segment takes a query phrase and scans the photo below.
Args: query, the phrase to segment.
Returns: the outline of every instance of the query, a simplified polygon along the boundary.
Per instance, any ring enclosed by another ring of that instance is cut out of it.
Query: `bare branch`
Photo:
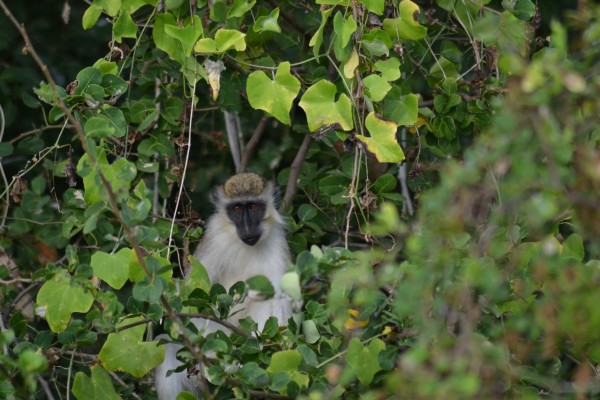
[[[264,115],[259,122],[245,148],[242,154],[238,172],[244,172],[247,170],[250,158],[255,148],[259,142],[265,130],[267,123],[270,121],[271,117],[267,115]]]
[[[307,153],[310,147],[312,136],[309,134],[305,136],[305,137],[297,153],[295,158],[290,167],[290,172],[286,189],[281,209],[281,212],[284,213],[289,209],[291,205],[296,192],[298,179],[301,167],[303,163]]]

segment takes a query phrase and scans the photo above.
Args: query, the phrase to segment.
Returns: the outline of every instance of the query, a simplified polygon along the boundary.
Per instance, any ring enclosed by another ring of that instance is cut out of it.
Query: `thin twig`
[[[267,115],[264,115],[259,122],[246,146],[242,154],[241,159],[239,166],[238,172],[244,172],[247,170],[250,158],[255,148],[259,142],[271,117]]]
[[[55,400],[55,398],[51,391],[47,381],[40,375],[37,375],[38,382],[40,383],[43,388],[47,399],[50,400]]]
[[[403,161],[400,165],[398,172],[397,178],[400,182],[402,196],[404,197],[403,208],[403,212],[407,214],[412,216],[414,213],[414,209],[411,198],[407,183],[408,176],[407,163]],[[406,127],[401,128],[401,142],[403,149],[406,149],[407,145]]]
[[[253,339],[255,337],[246,333],[233,324],[227,321],[223,320],[211,315],[206,314],[194,313],[177,313],[177,317],[192,318],[200,318],[212,321],[217,323],[227,328],[238,335],[245,337],[249,339]]]
[[[32,279],[24,278],[12,278],[14,279],[6,280],[0,279],[0,284],[3,285],[12,285],[16,283],[31,283],[32,281]]]
[[[282,204],[281,211],[283,214],[290,208],[297,189],[297,183],[301,168],[311,144],[312,137],[310,134],[305,136],[303,141],[291,165],[286,190]]]

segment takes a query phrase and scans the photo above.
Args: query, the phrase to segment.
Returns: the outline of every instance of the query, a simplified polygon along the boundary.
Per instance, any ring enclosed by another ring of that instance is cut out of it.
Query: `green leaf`
[[[355,20],[351,14],[346,20],[339,10],[334,17],[333,23],[334,25],[334,30],[339,40],[340,47],[345,47],[348,43],[353,34],[356,30],[357,26]]]
[[[214,39],[206,38],[198,40],[194,47],[194,51],[201,54],[219,54],[231,49],[235,49],[237,51],[243,51],[246,49],[245,34],[237,30],[223,29],[219,29],[216,34]]]
[[[579,261],[583,261],[585,253],[584,245],[582,236],[575,234],[571,234],[564,242],[562,247],[561,256],[566,257],[571,257]]]
[[[400,69],[401,64],[398,58],[391,57],[386,60],[380,60],[375,63],[375,67],[377,71],[381,72],[383,78],[389,82],[394,81],[400,78],[401,74]]]
[[[105,153],[101,152],[97,157],[97,168],[99,168],[110,185],[118,200],[125,200],[129,195],[129,187],[131,182],[137,176],[137,171],[134,164],[123,158],[119,158],[112,164],[108,164]],[[88,155],[86,154],[80,158],[77,167],[77,172],[83,179],[85,191],[84,198],[89,205],[103,200],[108,202],[108,196],[106,190],[99,177],[96,169],[92,167]]]
[[[257,0],[246,1],[248,0],[235,0],[234,3],[229,10],[227,14],[229,18],[241,17],[252,8],[255,4]]]
[[[164,30],[167,35],[177,40],[181,46],[184,56],[190,56],[198,39],[203,35],[202,21],[197,15],[193,15],[193,22],[188,18],[182,27],[175,25],[168,24],[164,25]]]
[[[105,91],[108,96],[119,96],[125,93],[128,89],[128,85],[126,81],[119,77],[111,73],[104,73],[102,69],[101,71],[103,74],[101,86],[103,87]]]
[[[123,37],[132,38],[137,38],[137,27],[131,17],[131,14],[127,12],[121,12],[118,18],[115,22],[113,26],[113,33],[117,42],[121,43]]]
[[[394,121],[399,125],[411,126],[416,123],[418,116],[418,95],[412,94],[402,95],[402,91],[398,86],[394,86],[388,94],[384,102],[383,113],[385,117]]]
[[[384,31],[380,29],[373,29],[363,36],[361,42],[363,48],[366,54],[372,57],[389,56],[389,50],[392,45],[392,41],[389,35]]]
[[[100,251],[98,251],[92,255],[90,263],[95,276],[99,278],[115,289],[121,289],[128,279],[129,275],[129,267],[130,261],[133,251],[128,248],[123,248],[114,254],[110,254]]]
[[[396,189],[397,185],[397,180],[392,174],[386,173],[381,176],[375,181],[373,185],[373,189],[379,194],[392,192]]]
[[[314,320],[306,320],[302,322],[302,331],[304,335],[305,341],[310,344],[316,343],[320,338],[320,334],[318,330]]]
[[[273,81],[262,71],[255,71],[248,77],[247,84],[247,90],[248,100],[251,106],[255,109],[260,109],[265,111],[272,115],[281,122],[287,125],[291,125],[289,114],[294,100],[298,94],[301,86],[299,80],[290,73],[290,62],[283,62],[278,67]]]
[[[347,361],[350,366],[362,385],[369,385],[372,381],[375,374],[382,369],[378,361],[378,354],[385,349],[385,343],[378,339],[373,339],[366,348],[358,338],[352,338],[348,346]]]
[[[101,85],[102,81],[102,76],[101,72],[97,68],[91,67],[87,67],[82,70],[78,73],[76,78],[78,83],[73,93],[76,95],[83,95],[90,84],[91,85]]]
[[[530,0],[517,0],[517,1],[512,10],[514,15],[520,20],[527,21],[531,20],[535,15],[536,11],[536,7],[534,3]]]
[[[356,49],[353,49],[349,57],[346,61],[343,66],[343,72],[344,76],[348,79],[352,79],[354,77],[354,73],[356,69],[359,65],[360,60],[357,52]]]
[[[117,333],[110,333],[99,354],[98,357],[106,369],[110,371],[123,371],[132,375],[137,378],[141,378],[157,366],[163,362],[165,353],[165,346],[159,346],[157,342],[145,342],[143,339],[146,325],[142,324]],[[123,326],[144,320],[141,316],[123,320],[118,326]]]
[[[359,0],[359,3],[363,4],[368,11],[378,15],[382,15],[384,11],[384,7],[385,1],[383,0]]]
[[[85,12],[82,18],[82,25],[84,30],[92,29],[101,15],[103,10],[103,8],[95,3],[92,3]]]
[[[389,35],[392,39],[411,40],[417,40],[426,37],[428,29],[418,23],[417,18],[420,10],[417,4],[409,0],[402,0],[399,5],[399,17],[392,19],[385,19],[383,22],[383,28]]]
[[[194,257],[190,255],[189,260],[192,266],[192,268],[186,279],[186,287],[189,293],[198,288],[203,290],[208,293],[210,290],[211,284],[210,279],[206,270],[204,266]]]
[[[172,58],[182,64],[185,57],[183,47],[180,41],[166,33],[166,26],[173,26],[178,27],[176,18],[171,13],[161,13],[156,16],[154,23],[154,28],[152,32],[153,37],[156,47],[168,54]]]
[[[316,58],[319,54],[319,53],[323,40],[324,28],[330,15],[331,15],[335,8],[333,7],[326,10],[321,11],[321,22],[319,27],[312,37],[309,43],[309,47],[313,47],[313,53]]]
[[[271,282],[268,278],[263,275],[256,275],[246,280],[247,285],[251,289],[259,292],[266,298],[271,298],[275,293],[274,289]]]
[[[220,52],[223,52],[235,48],[236,51],[243,51],[246,49],[245,34],[241,32],[236,30],[224,29],[219,29],[215,35],[215,39],[216,45]]]
[[[93,365],[91,368],[91,376],[89,377],[83,372],[79,371],[75,376],[72,391],[75,397],[80,400],[117,400],[122,399],[115,390],[109,375],[101,366]]]
[[[129,262],[129,274],[128,279],[132,282],[140,282],[144,280],[147,276],[145,272],[139,263],[138,259],[135,253],[132,253]],[[145,256],[146,263],[148,263],[148,258],[151,258],[158,263],[159,270],[171,264],[168,259],[155,255]],[[167,282],[171,279],[172,275],[172,269],[168,269],[161,272],[160,275]]]
[[[308,221],[312,219],[317,216],[318,211],[313,205],[305,203],[300,206],[297,213],[300,220],[303,221]]]
[[[14,146],[10,143],[6,142],[2,142],[1,144],[0,142],[0,158],[8,156],[12,154],[14,150]]]
[[[267,370],[267,371],[271,377],[280,372],[284,372],[290,375],[291,379],[301,387],[308,387],[309,381],[309,377],[304,373],[297,370],[302,360],[301,354],[296,350],[285,350],[273,354],[271,358],[271,362]],[[280,391],[280,393],[285,393],[285,391]]]
[[[343,130],[350,130],[353,128],[352,107],[350,99],[344,94],[340,94],[339,99],[335,102],[335,97],[337,90],[336,86],[332,83],[326,80],[320,80],[305,91],[299,104],[305,111],[307,118],[309,129],[312,133],[323,126],[338,125]]]
[[[107,119],[99,117],[90,117],[86,122],[84,126],[84,131],[87,137],[98,139],[113,136],[116,130],[112,127]]]
[[[366,144],[369,151],[373,153],[379,162],[391,162],[395,163],[400,162],[405,158],[403,151],[396,139],[396,132],[398,127],[395,122],[384,120],[376,116],[373,111],[366,116],[365,125],[371,136],[367,137],[360,135],[356,135],[359,140]]]
[[[51,330],[56,333],[64,331],[71,319],[71,314],[76,312],[85,313],[90,309],[94,299],[92,295],[79,284],[75,284],[71,285],[71,277],[65,271],[61,271],[54,275],[52,279],[45,282],[40,289],[37,296],[37,301],[38,307],[44,310],[46,319]]]
[[[298,273],[294,271],[290,271],[283,275],[280,281],[280,286],[282,291],[290,296],[294,300],[301,300],[302,297],[301,292],[300,282],[300,278]],[[284,323],[286,321],[280,321],[280,323]]]
[[[280,12],[279,8],[274,8],[269,15],[265,16],[260,16],[256,21],[253,27],[254,32],[268,32],[268,31],[272,32],[281,33],[281,29],[278,23],[279,12]]]
[[[366,94],[372,101],[377,102],[381,101],[386,95],[390,90],[392,86],[383,78],[381,76],[374,74],[368,76],[363,79],[363,83],[367,90]]]

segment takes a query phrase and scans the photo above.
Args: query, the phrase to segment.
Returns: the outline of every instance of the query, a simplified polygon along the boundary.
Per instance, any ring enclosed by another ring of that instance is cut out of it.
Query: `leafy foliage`
[[[34,131],[18,131],[13,102],[3,101],[0,153],[4,181],[0,230],[0,398],[153,398],[151,370],[164,359],[164,346],[152,336],[165,332],[184,347],[177,355],[188,366],[204,363],[207,397],[291,397],[521,398],[585,396],[597,390],[600,320],[597,310],[600,249],[598,147],[598,40],[600,8],[584,2],[568,16],[569,25],[549,21],[530,0],[496,2],[439,0],[433,2],[320,0],[316,2],[96,0],[76,20],[90,34],[111,43],[109,53],[87,61],[64,82],[47,77],[33,89],[29,79],[21,101],[40,116]],[[190,255],[201,236],[207,192],[250,159],[250,168],[288,187],[283,205],[295,262],[280,284],[299,307],[287,322],[270,318],[263,328],[246,318],[230,331],[202,335],[188,320],[200,316],[221,322],[253,289],[268,299],[275,291],[266,277],[256,277],[228,288],[210,283],[205,269]],[[35,37],[29,55],[44,44],[44,38]]]

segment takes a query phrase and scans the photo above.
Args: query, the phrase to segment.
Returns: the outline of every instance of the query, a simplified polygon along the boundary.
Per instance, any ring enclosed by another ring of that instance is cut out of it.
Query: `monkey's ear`
[[[269,180],[268,184],[272,193],[272,196],[274,204],[275,209],[278,210],[281,206],[282,202],[281,193],[279,186],[275,185],[275,183]]]
[[[211,192],[210,198],[211,202],[216,206],[214,207],[218,207],[218,206],[222,197],[222,187],[220,186],[216,186]]]

